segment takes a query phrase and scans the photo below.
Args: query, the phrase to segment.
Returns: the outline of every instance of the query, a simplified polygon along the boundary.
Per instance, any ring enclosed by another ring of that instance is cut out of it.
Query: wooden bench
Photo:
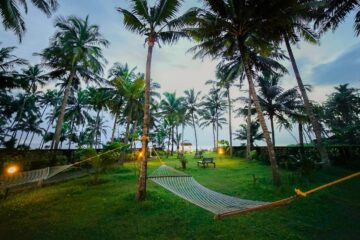
[[[214,158],[203,158],[202,160],[197,162],[197,166],[200,167],[201,164],[203,168],[208,167],[209,164],[213,164],[213,165],[215,169],[216,165],[214,161]]]

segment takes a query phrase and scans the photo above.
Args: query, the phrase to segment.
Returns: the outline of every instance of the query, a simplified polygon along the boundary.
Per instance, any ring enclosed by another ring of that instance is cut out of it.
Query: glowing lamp
[[[14,165],[10,166],[6,169],[6,171],[9,175],[10,173],[10,175],[15,173],[18,172],[19,169],[18,166]]]
[[[143,153],[141,152],[139,152],[138,156],[140,159],[143,155]]]
[[[224,151],[221,147],[218,151],[219,154],[222,155],[224,154]]]

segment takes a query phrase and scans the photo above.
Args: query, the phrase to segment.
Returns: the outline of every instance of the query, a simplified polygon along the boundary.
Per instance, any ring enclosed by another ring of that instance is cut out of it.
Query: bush
[[[258,154],[256,150],[252,150],[250,153],[250,156],[252,160],[260,160],[257,158],[259,158]]]

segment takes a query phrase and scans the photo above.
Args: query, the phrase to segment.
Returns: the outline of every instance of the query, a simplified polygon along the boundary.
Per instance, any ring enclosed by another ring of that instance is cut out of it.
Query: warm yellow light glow
[[[13,174],[17,172],[19,168],[17,166],[13,165],[11,166],[9,166],[6,170],[7,173],[9,174]]]
[[[218,151],[218,152],[220,155],[224,154],[224,151],[221,147]]]
[[[143,153],[141,152],[139,152],[138,156],[140,159],[143,155]]]

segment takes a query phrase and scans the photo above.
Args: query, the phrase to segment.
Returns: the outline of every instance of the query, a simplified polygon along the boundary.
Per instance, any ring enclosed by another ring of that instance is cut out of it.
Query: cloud
[[[350,83],[359,83],[360,79],[360,44],[358,44],[352,47],[351,47],[346,51],[340,55],[334,60],[327,63],[315,66],[312,70],[312,74],[311,78],[313,83],[319,85],[337,84]]]

